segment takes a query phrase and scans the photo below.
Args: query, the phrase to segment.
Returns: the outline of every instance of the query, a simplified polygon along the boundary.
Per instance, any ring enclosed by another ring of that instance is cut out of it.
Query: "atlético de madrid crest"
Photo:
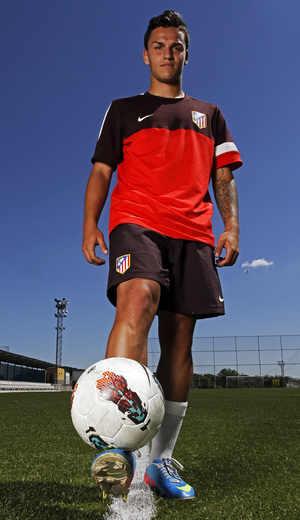
[[[129,269],[130,265],[130,254],[128,254],[117,258],[116,263],[116,271],[121,274],[123,274]]]
[[[192,111],[192,119],[195,124],[200,128],[198,129],[203,129],[207,127],[207,118],[206,114],[195,111]]]

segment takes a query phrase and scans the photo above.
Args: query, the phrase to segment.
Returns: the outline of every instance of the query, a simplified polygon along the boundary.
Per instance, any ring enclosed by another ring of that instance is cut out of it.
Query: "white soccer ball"
[[[131,359],[115,357],[99,361],[87,369],[80,377],[73,391],[71,402],[71,416],[74,427],[84,441],[98,450],[102,450],[112,447],[121,449],[125,451],[134,451],[145,445],[155,436],[161,425],[164,415],[164,399],[162,389],[154,374],[145,366]]]

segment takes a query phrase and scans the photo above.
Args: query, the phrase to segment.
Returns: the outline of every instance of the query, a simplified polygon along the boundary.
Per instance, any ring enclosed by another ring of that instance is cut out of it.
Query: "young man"
[[[106,357],[123,356],[147,364],[147,344],[148,332],[156,314],[158,315],[161,355],[157,371],[157,376],[163,388],[166,401],[166,413],[161,429],[153,441],[145,481],[164,496],[180,499],[194,498],[194,489],[180,478],[175,468],[181,466],[171,457],[187,407],[187,400],[193,372],[191,348],[196,319],[224,315],[224,301],[215,264],[219,267],[233,265],[239,254],[239,233],[237,193],[232,171],[242,165],[240,156],[218,107],[187,96],[182,89],[182,72],[188,61],[189,33],[181,16],[173,11],[167,11],[150,21],[145,36],[143,58],[150,71],[150,88],[145,94],[114,101],[105,116],[92,161],[94,165],[87,186],[85,204],[83,251],[88,262],[101,266],[105,261],[95,255],[95,248],[98,244],[104,256],[109,252],[102,234],[97,225],[106,200],[113,171],[118,168],[118,181],[111,198],[109,231],[110,249],[110,267],[107,296],[116,307],[115,321],[108,340]],[[113,463],[117,469],[124,468],[124,478],[114,494],[122,494],[123,484],[129,481],[134,463],[130,454],[123,455],[119,453],[102,452],[92,464],[92,472],[105,491],[114,493],[113,488],[105,478],[105,470]],[[219,238],[216,248],[211,224],[212,204],[208,191],[211,177],[216,202],[224,223],[225,230]],[[226,251],[225,257],[221,258],[223,247]]]

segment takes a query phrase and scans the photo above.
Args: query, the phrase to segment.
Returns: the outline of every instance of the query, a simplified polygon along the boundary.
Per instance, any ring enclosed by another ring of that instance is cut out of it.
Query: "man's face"
[[[159,82],[171,84],[176,84],[181,80],[182,70],[188,59],[188,52],[186,49],[185,41],[183,32],[173,27],[166,27],[168,28],[159,27],[152,31],[148,44],[148,50],[144,50],[143,54],[144,62],[150,66],[150,70],[151,78]]]

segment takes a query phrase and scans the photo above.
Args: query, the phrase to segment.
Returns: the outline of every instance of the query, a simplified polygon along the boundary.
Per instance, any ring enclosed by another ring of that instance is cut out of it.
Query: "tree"
[[[211,382],[211,378],[206,375],[201,375],[200,382],[200,388],[203,389],[213,388],[213,384]]]
[[[224,368],[218,373],[217,378],[217,383],[218,385],[224,387],[222,388],[226,388],[226,377],[229,376],[239,376],[240,374],[235,370],[228,368]]]

